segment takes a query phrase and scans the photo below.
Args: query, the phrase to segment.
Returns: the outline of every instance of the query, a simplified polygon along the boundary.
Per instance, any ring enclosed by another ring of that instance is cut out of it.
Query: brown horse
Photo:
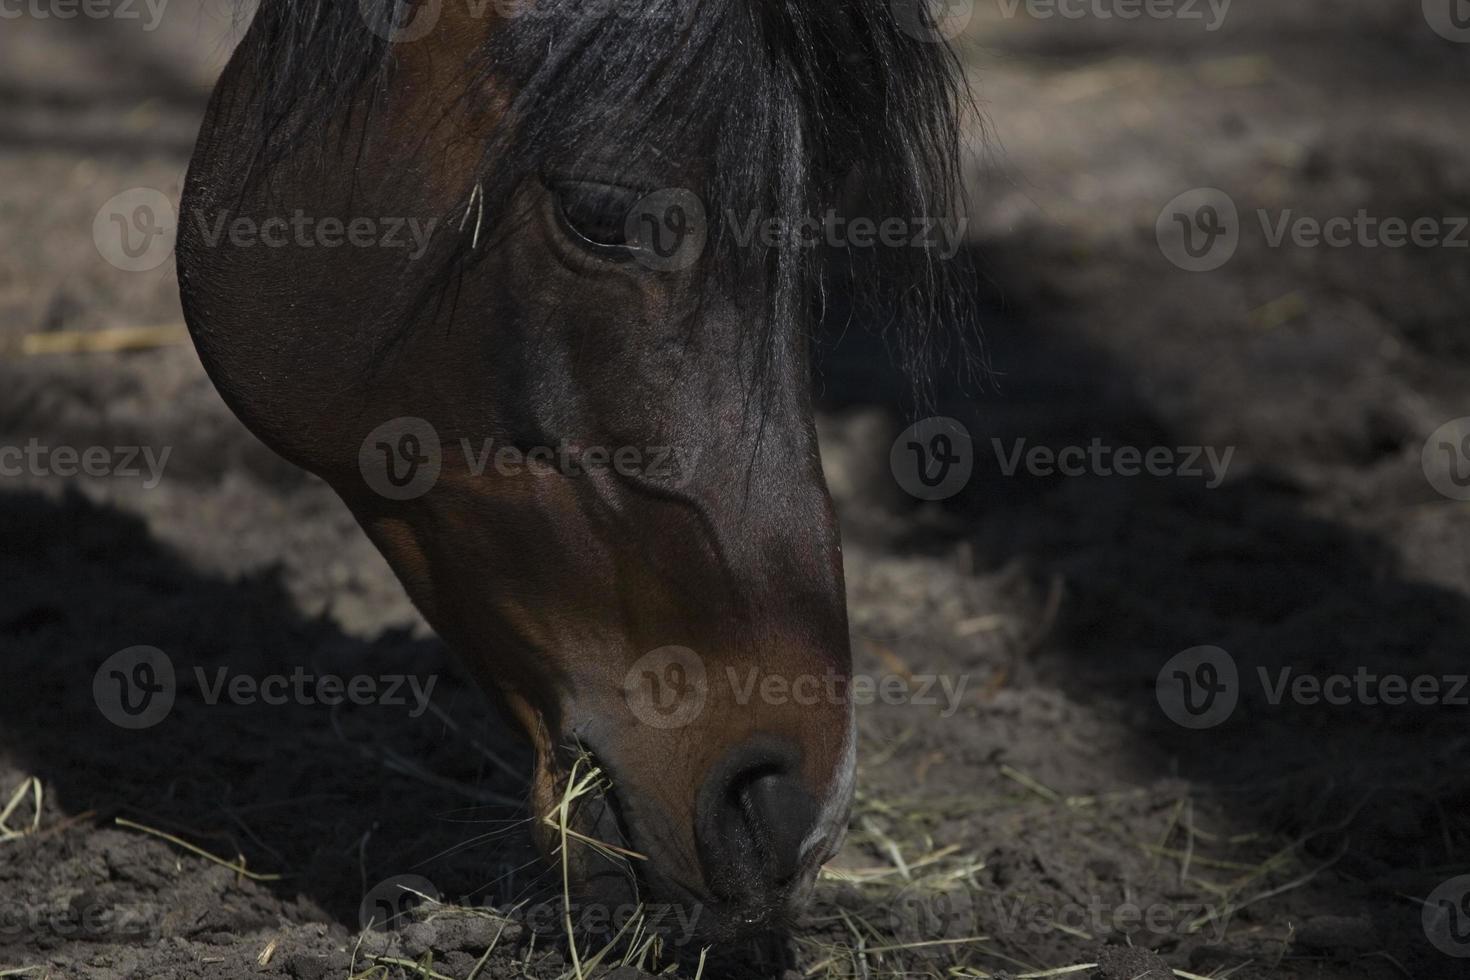
[[[214,93],[187,180],[177,256],[184,309],[202,361],[228,404],[268,446],[329,482],[387,558],[420,610],[534,743],[533,816],[556,809],[572,767],[589,754],[611,791],[571,813],[574,831],[636,853],[626,861],[574,840],[566,857],[575,888],[602,901],[639,895],[698,908],[701,936],[724,937],[770,926],[799,905],[842,839],[855,784],[850,658],[840,541],[818,456],[810,398],[810,339],[828,291],[883,319],[906,363],[917,366],[960,297],[936,251],[897,233],[865,249],[828,241],[845,202],[913,226],[952,214],[963,91],[952,53],[936,40],[925,0],[265,0]],[[556,855],[561,833],[537,819],[546,853]]]

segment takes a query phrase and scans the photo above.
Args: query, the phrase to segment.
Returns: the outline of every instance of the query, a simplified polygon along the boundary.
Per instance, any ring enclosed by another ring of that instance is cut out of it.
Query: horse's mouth
[[[657,828],[669,825],[671,819],[641,804],[639,794],[605,759],[581,745],[560,778],[566,780],[575,770],[579,778],[594,770],[599,771],[598,790],[573,802],[568,857],[572,862],[570,899],[575,907],[596,912],[586,920],[611,923],[628,921],[630,915],[640,914],[645,933],[659,931],[667,945],[679,948],[733,940],[787,927],[806,903],[811,883],[769,901],[736,903],[714,896],[694,861],[692,832],[686,828],[687,844],[677,834],[659,835]],[[553,864],[562,859],[559,852],[549,851]],[[560,846],[560,826],[552,829]],[[573,915],[574,922],[581,923],[584,917]]]

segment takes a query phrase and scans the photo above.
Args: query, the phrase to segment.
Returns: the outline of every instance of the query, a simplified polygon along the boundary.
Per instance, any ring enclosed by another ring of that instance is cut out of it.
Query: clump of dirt
[[[1469,47],[1447,41],[1401,4],[1309,2],[1282,9],[1238,7],[1217,31],[1186,21],[1011,16],[980,4],[963,45],[995,137],[977,164],[969,255],[985,285],[991,382],[983,391],[944,390],[939,409],[971,432],[975,469],[963,493],[937,504],[905,496],[888,467],[905,391],[856,328],[824,339],[820,384],[825,467],[843,517],[856,669],[926,694],[860,708],[861,778],[849,839],[792,936],[709,952],[704,977],[1017,977],[1450,978],[1461,974],[1429,899],[1470,869],[1465,705],[1452,696],[1470,633],[1470,510],[1434,490],[1421,460],[1430,433],[1468,411],[1470,271],[1463,248],[1273,244],[1271,229],[1300,217],[1454,218],[1470,209],[1470,135],[1461,118]],[[128,354],[13,357],[19,334],[179,321],[171,273],[127,274],[100,262],[89,236],[97,206],[132,185],[175,192],[216,57],[173,20],[143,39],[116,23],[21,21],[0,36],[1,118],[16,137],[0,141],[1,219],[17,243],[1,276],[0,446],[170,447],[166,480],[27,472],[0,485],[0,799],[1,967],[60,977],[563,977],[575,969],[557,929],[558,876],[532,854],[524,823],[525,753],[425,626],[333,494],[267,452],[232,419],[185,346]],[[181,683],[168,717],[148,729],[122,730],[101,713],[93,685],[109,656],[140,644],[165,652]],[[1202,186],[1224,192],[1239,212],[1237,251],[1214,271],[1190,272],[1171,261],[1155,230],[1169,201]],[[402,677],[399,704],[209,704],[221,676],[294,674]],[[1226,652],[1239,680],[1234,708],[1208,727],[1177,724],[1157,695],[1160,674],[1176,655],[1205,646]],[[1079,475],[1014,460],[1090,446],[1166,451],[1164,472],[1130,477],[1090,462]],[[1422,703],[1312,696],[1313,681],[1364,676],[1438,679],[1440,696]],[[699,972],[699,950],[660,950],[640,937],[608,952],[597,973]]]

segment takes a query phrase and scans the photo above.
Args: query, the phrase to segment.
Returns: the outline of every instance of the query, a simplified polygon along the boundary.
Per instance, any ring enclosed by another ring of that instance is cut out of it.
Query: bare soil
[[[1283,216],[1447,219],[1470,213],[1470,47],[1432,32],[1418,2],[1237,2],[1217,31],[1196,20],[1005,16],[1010,4],[981,0],[962,44],[990,129],[971,176],[977,211],[967,251],[983,277],[990,383],[976,391],[945,388],[939,409],[973,434],[975,474],[959,496],[921,505],[897,488],[888,451],[905,424],[902,385],[858,331],[826,343],[821,381],[824,458],[843,519],[857,669],[965,684],[956,706],[876,703],[861,710],[861,791],[849,841],[793,937],[713,953],[704,976],[1009,976],[1075,967],[1077,977],[1457,978],[1465,969],[1426,935],[1422,904],[1441,883],[1470,871],[1470,716],[1462,704],[1311,704],[1268,696],[1280,673],[1456,677],[1470,669],[1470,508],[1435,491],[1420,460],[1431,432],[1470,411],[1470,248],[1457,247],[1273,246],[1268,231]],[[17,794],[0,836],[0,970],[30,968],[34,977],[177,978],[420,976],[468,977],[493,941],[479,977],[557,977],[572,969],[564,940],[535,930],[511,909],[555,894],[555,875],[531,856],[517,799],[526,756],[447,656],[332,492],[255,443],[220,402],[186,343],[130,353],[22,354],[23,335],[181,323],[172,269],[125,273],[100,259],[92,218],[112,195],[142,185],[176,197],[209,84],[228,49],[228,16],[215,6],[175,0],[153,32],[134,21],[7,19],[0,30],[0,446],[170,447],[165,479],[7,475],[0,483],[0,811]],[[195,673],[289,674],[299,666],[318,673],[434,676],[433,707],[205,704]],[[1026,448],[1102,445],[1232,452],[1224,477],[1006,474],[1019,439]],[[167,651],[181,680],[174,711],[153,729],[123,732],[98,712],[92,678],[111,653],[141,643]],[[1168,719],[1155,680],[1172,655],[1204,644],[1227,650],[1240,670],[1240,705],[1222,725],[1193,731]],[[1239,211],[1239,250],[1211,273],[1178,269],[1159,246],[1155,223],[1170,200],[1199,186],[1223,190]],[[399,875],[418,875],[460,911],[422,907],[384,932],[360,933],[363,896]]]

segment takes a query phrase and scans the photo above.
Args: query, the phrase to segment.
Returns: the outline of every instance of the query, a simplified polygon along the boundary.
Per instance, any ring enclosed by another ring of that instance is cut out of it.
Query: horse
[[[818,453],[812,394],[814,333],[835,297],[879,334],[915,379],[927,377],[964,302],[956,274],[929,246],[836,250],[822,231],[838,208],[912,219],[955,212],[966,95],[958,60],[918,0],[262,0],[211,97],[185,183],[176,253],[182,308],[201,362],[227,405],[269,448],[329,483],[388,562],[422,615],[531,744],[529,795],[533,824],[540,850],[563,864],[570,890],[597,901],[658,900],[698,911],[700,940],[729,939],[789,923],[842,843],[854,794],[856,739],[841,541]],[[595,771],[602,792],[568,806],[571,785]],[[390,245],[393,228],[424,229],[418,248]]]

